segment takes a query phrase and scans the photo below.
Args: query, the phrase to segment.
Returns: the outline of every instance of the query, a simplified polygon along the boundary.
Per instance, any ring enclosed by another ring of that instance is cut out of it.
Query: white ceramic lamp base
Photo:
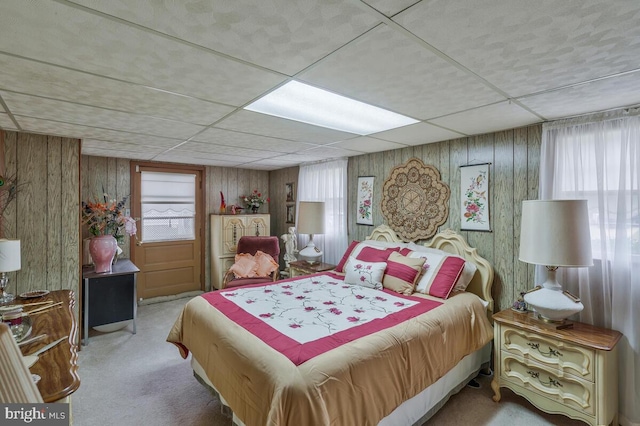
[[[571,298],[563,293],[562,288],[557,282],[555,277],[556,273],[555,269],[548,269],[547,273],[548,277],[547,281],[543,283],[542,288],[529,292],[524,295],[524,301],[540,315],[542,319],[551,322],[562,322],[567,318],[583,310],[584,306],[578,299]]]

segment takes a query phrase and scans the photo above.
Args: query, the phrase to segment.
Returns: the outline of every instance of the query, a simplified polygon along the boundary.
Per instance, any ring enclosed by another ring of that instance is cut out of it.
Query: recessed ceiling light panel
[[[408,125],[418,123],[417,120],[327,91],[295,81],[291,81],[245,107],[248,110],[346,132],[362,135],[367,135]]]

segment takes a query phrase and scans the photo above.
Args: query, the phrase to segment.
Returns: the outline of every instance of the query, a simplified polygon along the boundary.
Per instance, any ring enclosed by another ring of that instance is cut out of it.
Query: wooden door
[[[139,299],[180,294],[204,289],[203,258],[204,246],[203,234],[204,230],[203,191],[204,169],[200,167],[163,165],[149,163],[131,162],[132,197],[131,201],[132,215],[138,219],[138,233],[136,241],[132,241],[131,258],[140,271],[137,276],[137,290]]]

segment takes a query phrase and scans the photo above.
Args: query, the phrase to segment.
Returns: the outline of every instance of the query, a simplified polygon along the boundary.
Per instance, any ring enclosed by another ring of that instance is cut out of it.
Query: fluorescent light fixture
[[[305,84],[295,81],[291,81],[245,107],[248,110],[333,129],[361,135],[368,135],[416,123],[420,121],[358,101]]]

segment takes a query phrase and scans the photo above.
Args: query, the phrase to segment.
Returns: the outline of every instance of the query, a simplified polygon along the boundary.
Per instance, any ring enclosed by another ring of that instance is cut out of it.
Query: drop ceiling
[[[82,138],[82,154],[217,166],[273,170],[313,161],[352,156],[496,131],[603,110],[640,105],[640,3],[636,0],[361,0],[199,0],[109,0],[1,0],[0,5],[0,129]],[[248,111],[243,107],[292,79],[412,117],[420,123],[371,135],[361,136]]]

